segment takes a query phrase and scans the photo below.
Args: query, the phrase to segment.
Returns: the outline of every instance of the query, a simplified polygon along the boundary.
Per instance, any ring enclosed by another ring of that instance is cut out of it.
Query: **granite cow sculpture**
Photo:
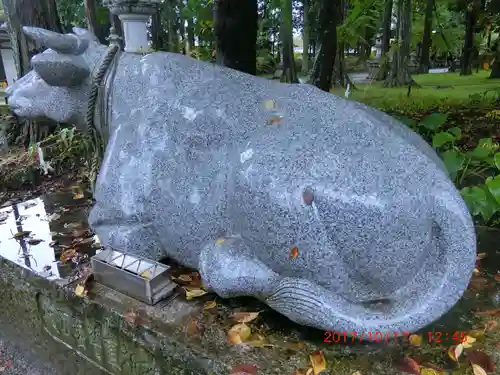
[[[117,58],[112,82],[107,90],[109,141],[96,185],[95,204],[88,220],[103,244],[153,259],[165,254],[183,264],[199,270],[204,284],[222,297],[254,296],[297,323],[330,331],[353,333],[414,331],[436,320],[457,302],[468,285],[475,263],[475,235],[470,214],[436,153],[419,136],[389,116],[363,105],[334,96],[309,85],[282,84],[176,54],[156,52],[147,54],[120,53]],[[7,90],[10,105],[17,115],[33,118],[43,116],[85,128],[85,112],[93,73],[99,68],[107,47],[99,44],[93,35],[79,28],[64,36],[37,28],[23,28],[27,36],[51,48],[33,58],[33,70]]]

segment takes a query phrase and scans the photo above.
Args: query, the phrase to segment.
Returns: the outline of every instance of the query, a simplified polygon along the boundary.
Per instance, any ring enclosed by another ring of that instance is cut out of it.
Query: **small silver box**
[[[113,249],[106,249],[91,258],[91,262],[92,272],[96,281],[112,289],[148,304],[153,305],[172,294],[177,285],[171,281],[167,271],[170,267],[166,265],[143,258],[126,254],[120,251]]]

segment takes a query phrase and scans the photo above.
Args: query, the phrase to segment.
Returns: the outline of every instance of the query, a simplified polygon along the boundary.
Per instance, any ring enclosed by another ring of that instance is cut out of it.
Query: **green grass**
[[[421,87],[412,87],[411,93],[408,98],[408,87],[392,88],[384,88],[382,82],[376,82],[356,85],[357,89],[351,92],[350,98],[390,112],[438,110],[444,110],[454,107],[475,106],[473,107],[483,106],[487,107],[492,105],[492,101],[500,94],[500,80],[488,78],[489,72],[481,71],[470,76],[461,76],[457,73],[446,73],[415,75],[414,79]],[[345,89],[341,88],[333,88],[332,93],[343,96]],[[485,96],[482,95],[489,90],[496,90],[497,93],[490,93]]]

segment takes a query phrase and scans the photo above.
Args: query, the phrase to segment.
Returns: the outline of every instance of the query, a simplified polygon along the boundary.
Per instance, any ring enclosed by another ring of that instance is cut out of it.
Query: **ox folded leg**
[[[199,263],[199,271],[204,284],[210,289],[223,298],[227,298],[239,296],[257,296],[261,299],[264,300],[278,284],[280,277],[274,272],[250,253],[240,238],[236,237],[220,239],[214,243],[206,245],[201,251]]]

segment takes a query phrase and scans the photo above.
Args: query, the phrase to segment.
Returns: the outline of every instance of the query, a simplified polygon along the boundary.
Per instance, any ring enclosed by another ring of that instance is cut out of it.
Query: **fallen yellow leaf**
[[[76,286],[75,291],[75,295],[79,297],[83,297],[87,295],[87,291],[84,286],[79,284],[79,285]]]
[[[467,333],[467,337],[468,336],[475,338],[478,338],[484,336],[485,331],[486,327],[484,330],[472,330]],[[465,341],[467,340],[465,336],[463,339],[463,341]]]
[[[409,341],[410,345],[417,346],[421,346],[422,340],[422,336],[417,334],[411,334],[409,337]]]
[[[80,199],[84,198],[84,194],[80,193],[76,193],[75,195],[74,193],[73,199]]]
[[[208,293],[206,290],[202,289],[194,288],[189,288],[185,287],[183,288],[185,291],[187,300],[190,300],[194,298],[200,297]]]
[[[485,258],[487,255],[487,253],[479,253],[478,255],[477,253],[476,260],[480,260]]]
[[[204,305],[204,310],[208,310],[212,309],[216,307],[216,302],[214,301],[207,301]]]
[[[231,315],[231,318],[236,321],[240,323],[246,323],[250,322],[254,320],[259,316],[259,312],[235,312],[235,313]]]
[[[309,356],[310,360],[313,370],[314,375],[318,375],[319,374],[326,369],[326,361],[321,351],[313,351]]]
[[[290,253],[290,257],[291,259],[295,259],[298,256],[299,252],[297,247],[295,247],[291,249]]]
[[[477,340],[473,337],[469,335],[467,335],[464,339],[462,343],[460,344],[464,347],[462,348],[471,348],[473,343]]]
[[[266,110],[271,110],[276,108],[276,102],[273,100],[268,100],[264,101],[264,106]]]
[[[442,372],[440,372],[436,370],[431,368],[421,367],[421,375],[442,375]]]
[[[474,274],[476,275],[480,275],[481,273],[479,269],[475,268],[473,271]]]
[[[480,366],[476,364],[472,363],[473,374],[476,375],[487,375],[486,371]]]
[[[314,370],[313,371],[313,368],[306,369],[302,368],[294,371],[291,375],[312,375]]]
[[[455,361],[458,361],[458,359],[462,353],[464,348],[462,344],[459,344],[455,346],[451,346],[448,350],[448,354],[451,359]]]
[[[61,254],[60,259],[61,263],[65,263],[77,256],[77,254],[76,249],[72,248],[65,251]]]
[[[251,336],[251,331],[250,327],[243,323],[234,326],[229,330],[227,338],[229,343],[235,345],[241,344]]]
[[[225,243],[225,239],[221,238],[220,238],[214,243],[217,245],[219,245],[223,243],[224,241]]]
[[[254,347],[264,347],[267,345],[269,345],[269,343],[265,337],[259,334],[252,334],[245,342],[245,343]]]

